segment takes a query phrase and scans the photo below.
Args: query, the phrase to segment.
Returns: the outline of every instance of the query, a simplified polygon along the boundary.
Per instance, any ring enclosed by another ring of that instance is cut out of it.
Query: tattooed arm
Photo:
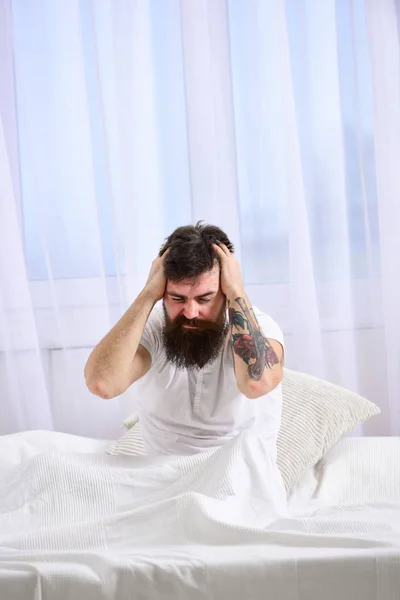
[[[265,336],[259,324],[246,294],[243,291],[243,295],[229,298],[229,316],[235,365],[236,378],[240,391],[250,398],[256,398],[270,392],[281,382],[283,374],[282,364],[283,360],[283,348],[279,342]]]
[[[281,382],[283,375],[283,348],[279,342],[265,336],[256,318],[249,300],[244,290],[239,263],[225,245],[220,243],[212,245],[221,262],[221,287],[229,303],[229,313],[236,378],[239,390],[249,398],[257,398],[273,390]]]

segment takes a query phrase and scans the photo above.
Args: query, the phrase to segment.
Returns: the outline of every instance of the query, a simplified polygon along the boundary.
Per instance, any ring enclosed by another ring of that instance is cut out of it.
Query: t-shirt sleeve
[[[154,364],[160,354],[162,347],[162,335],[163,320],[158,307],[155,307],[150,314],[145,326],[141,337],[140,344],[146,348],[152,359],[152,364]]]
[[[282,331],[277,323],[268,315],[264,313],[257,308],[253,306],[253,310],[259,324],[265,337],[276,340],[284,347],[284,339]]]

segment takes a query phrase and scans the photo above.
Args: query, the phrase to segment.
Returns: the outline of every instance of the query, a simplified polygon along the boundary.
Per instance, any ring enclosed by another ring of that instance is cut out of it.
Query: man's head
[[[165,324],[163,332],[163,339],[168,359],[181,368],[201,368],[210,361],[214,360],[219,353],[226,336],[228,327],[226,317],[226,299],[220,288],[220,271],[219,260],[211,245],[222,241],[233,253],[233,246],[227,236],[220,228],[199,223],[194,226],[179,227],[167,239],[160,253],[169,250],[164,262],[164,267],[167,283],[163,304],[165,316]]]

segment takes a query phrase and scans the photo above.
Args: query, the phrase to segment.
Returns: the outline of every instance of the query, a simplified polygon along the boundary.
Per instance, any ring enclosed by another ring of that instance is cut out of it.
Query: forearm
[[[99,342],[90,355],[85,368],[85,377],[87,386],[91,389],[100,387],[109,395],[113,397],[128,387],[132,369],[132,364],[147,320],[156,300],[152,294],[145,289],[106,336]]]
[[[248,398],[255,398],[267,393],[276,387],[282,376],[282,366],[277,352],[272,346],[278,344],[267,338],[261,329],[248,298],[244,290],[240,290],[228,297],[229,307],[229,314],[235,371],[238,387]]]

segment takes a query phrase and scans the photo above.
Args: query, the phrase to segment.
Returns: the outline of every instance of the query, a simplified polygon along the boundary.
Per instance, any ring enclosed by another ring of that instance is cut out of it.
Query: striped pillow
[[[306,374],[285,369],[283,384],[283,401],[282,420],[277,442],[278,463],[287,491],[291,490],[306,470],[316,464],[330,448],[357,426],[381,412],[376,405],[355,393],[325,381]],[[128,431],[106,451],[110,454],[120,454],[143,455],[144,449],[137,415],[131,415],[123,422]]]
[[[283,384],[283,397],[282,420],[277,442],[277,460],[287,491],[291,490],[306,470],[316,464],[330,448],[357,426],[363,423],[373,416],[378,415],[381,411],[375,404],[355,393],[326,381],[303,373],[285,369]]]
[[[106,453],[113,455],[118,455],[122,454],[127,455],[144,455],[145,453],[143,440],[141,435],[139,419],[136,414],[133,414],[124,421],[124,425],[128,430],[125,434],[120,437],[115,443],[108,447]]]

